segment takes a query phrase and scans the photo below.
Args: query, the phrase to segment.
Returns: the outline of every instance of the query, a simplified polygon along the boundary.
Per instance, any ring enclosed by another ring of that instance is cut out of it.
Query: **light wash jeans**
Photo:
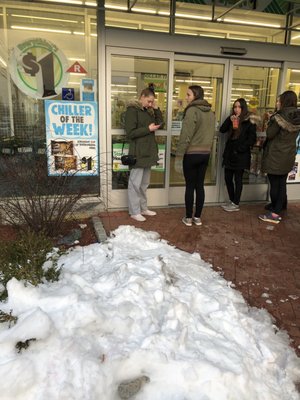
[[[146,192],[150,182],[150,178],[151,170],[150,168],[131,168],[128,184],[128,200],[129,214],[134,215],[141,214],[141,212],[147,210],[147,203]]]

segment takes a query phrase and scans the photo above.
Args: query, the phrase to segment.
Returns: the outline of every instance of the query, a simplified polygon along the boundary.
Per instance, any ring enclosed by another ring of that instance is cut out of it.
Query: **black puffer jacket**
[[[234,138],[232,134],[232,124],[230,116],[226,119],[220,128],[220,132],[223,133],[228,132],[229,136],[225,146],[225,149],[223,155],[223,164],[225,168],[237,170],[240,169],[249,169],[251,160],[251,147],[255,144],[256,140],[256,124],[260,118],[253,114],[249,114],[242,122],[240,128],[240,133],[238,137]]]
[[[267,138],[264,149],[262,164],[262,168],[263,172],[276,175],[284,175],[290,172],[294,165],[296,152],[296,139],[300,129],[300,109],[293,107],[287,107],[277,112],[271,116],[266,132]]]

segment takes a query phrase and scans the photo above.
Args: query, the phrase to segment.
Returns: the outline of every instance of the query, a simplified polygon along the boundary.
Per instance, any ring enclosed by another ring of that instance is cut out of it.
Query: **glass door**
[[[109,208],[123,208],[127,206],[127,191],[129,171],[128,166],[121,165],[121,154],[128,148],[124,128],[124,119],[127,106],[131,101],[138,99],[141,91],[145,88],[150,87],[154,88],[157,103],[162,112],[164,120],[163,128],[155,133],[159,149],[159,163],[152,168],[150,185],[147,192],[148,206],[168,206],[168,170],[167,165],[169,158],[168,154],[169,144],[167,132],[170,125],[169,118],[171,107],[169,103],[170,93],[169,77],[173,71],[173,65],[172,54],[164,52],[143,51],[138,49],[108,48],[107,59],[107,91],[108,95],[107,102],[107,156],[108,202]]]
[[[223,117],[222,121],[228,116],[235,100],[239,98],[244,98],[248,105],[249,111],[260,117],[260,121],[257,125],[257,140],[252,150],[250,171],[245,171],[244,178],[244,186],[241,201],[266,200],[268,195],[267,177],[261,172],[261,165],[263,145],[266,137],[265,131],[268,119],[268,113],[274,113],[279,86],[280,64],[269,65],[271,63],[243,61],[238,61],[230,61],[228,81],[229,82],[226,113]],[[220,201],[227,200],[226,185],[222,184],[220,194]],[[223,147],[226,139],[225,136],[221,138]]]
[[[224,81],[224,77],[228,69],[228,62],[214,59],[182,56],[183,57],[176,56],[174,63],[174,71],[172,101],[171,147],[170,168],[170,177],[169,200],[169,204],[183,204],[185,185],[183,175],[175,172],[174,165],[177,143],[181,129],[184,109],[187,105],[186,100],[186,95],[188,87],[192,85],[200,85],[204,90],[204,97],[211,105],[216,117],[216,132],[213,144],[212,151],[205,179],[205,203],[212,203],[218,202],[219,194],[219,189],[218,184],[220,180],[220,156],[218,127],[221,121],[223,99],[227,87]]]

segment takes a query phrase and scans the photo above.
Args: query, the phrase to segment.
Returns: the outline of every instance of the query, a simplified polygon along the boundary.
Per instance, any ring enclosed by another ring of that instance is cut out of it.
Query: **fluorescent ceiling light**
[[[151,9],[141,8],[133,7],[131,10],[134,12],[140,12],[152,14],[156,14],[156,10]]]
[[[74,36],[75,35],[79,35],[84,36],[85,34],[86,33],[82,32],[73,31]]]
[[[29,19],[36,19],[45,20],[54,21],[63,22],[72,23],[76,23],[79,21],[73,20],[69,20],[56,18],[42,17],[35,16],[29,15],[23,15],[15,14],[11,14],[12,17],[24,18]]]
[[[223,35],[207,34],[199,34],[199,36],[209,37],[218,38],[225,38],[225,36]]]
[[[70,75],[75,76],[79,76],[86,75],[86,73],[79,73],[71,72]]]
[[[142,28],[142,30],[149,31],[160,32],[164,33],[168,33],[168,31],[166,28],[165,30],[161,29],[145,28]]]
[[[3,64],[4,67],[7,67],[7,64],[1,56],[0,57],[0,63]]]
[[[91,33],[90,36],[93,37],[97,37],[97,34],[95,33]]]
[[[175,31],[176,34],[188,35],[197,36],[197,33],[191,33],[187,32]]]
[[[299,35],[292,37],[291,40],[294,40],[300,38],[300,35]]]
[[[117,84],[113,84],[110,86],[115,87],[131,87],[136,88],[136,85],[129,85],[123,84],[125,85]]]
[[[112,90],[111,93],[132,93],[136,94],[137,92],[138,91],[133,91],[119,90]]]
[[[124,26],[117,24],[118,25],[112,24],[106,24],[106,26],[118,28],[132,29],[136,30],[139,28],[135,26]]]
[[[300,85],[300,82],[289,82],[289,85],[293,86],[298,85]]]
[[[236,40],[250,41],[250,39],[248,38],[234,37],[231,36],[227,39]]]
[[[158,11],[158,14],[161,15],[166,16],[170,16],[170,12],[168,11]]]
[[[69,60],[74,61],[78,61],[79,63],[79,61],[83,62],[87,61],[83,58],[72,57],[68,57]]]
[[[128,10],[127,6],[123,6],[115,5],[105,4],[105,8],[111,9],[122,10],[126,10],[126,11]]]
[[[295,69],[291,69],[291,71],[296,73],[300,73],[300,70]]]
[[[85,1],[85,5],[89,6],[93,6],[93,7],[97,5],[97,3],[93,2]]]
[[[72,84],[73,85],[80,85],[80,83],[78,82],[73,82],[71,81],[67,83],[70,85]]]
[[[175,16],[178,17],[186,18],[191,19],[210,20],[211,20],[211,17],[201,16],[194,15],[181,13],[175,13]]]
[[[58,33],[71,34],[72,32],[70,31],[60,30],[44,28],[35,27],[31,27],[21,26],[13,25],[9,28],[13,29],[24,30],[36,31],[45,32]]]
[[[254,89],[246,88],[232,88],[232,91],[249,91],[253,92]]]
[[[282,26],[278,24],[271,24],[259,22],[252,21],[240,20],[232,19],[228,18],[224,18],[223,22],[240,23],[238,24],[252,25],[266,27],[280,28]]]
[[[71,4],[82,5],[83,3],[82,1],[78,0],[63,0],[65,1],[57,0],[44,0],[50,2],[62,3]]]

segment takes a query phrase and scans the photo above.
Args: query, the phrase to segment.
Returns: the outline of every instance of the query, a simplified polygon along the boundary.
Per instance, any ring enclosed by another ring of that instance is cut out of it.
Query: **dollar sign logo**
[[[35,76],[38,72],[40,68],[39,64],[36,61],[36,56],[35,56],[30,52],[23,56],[22,60],[23,66],[25,73],[32,75],[30,76]]]

